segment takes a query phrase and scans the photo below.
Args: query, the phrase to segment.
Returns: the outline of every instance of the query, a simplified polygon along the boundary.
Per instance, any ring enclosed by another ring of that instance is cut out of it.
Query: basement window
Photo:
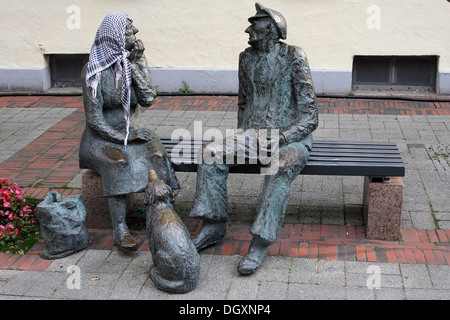
[[[50,66],[51,78],[52,86],[59,87],[68,87],[72,86],[79,87],[81,86],[81,73],[84,66],[89,60],[89,54],[49,54]]]
[[[435,92],[438,61],[438,56],[354,56],[353,62],[352,87],[353,90],[375,89],[388,90],[431,90]]]

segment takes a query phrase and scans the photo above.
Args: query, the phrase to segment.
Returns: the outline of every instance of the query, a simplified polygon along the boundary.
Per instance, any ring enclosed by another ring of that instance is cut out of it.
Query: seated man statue
[[[249,135],[253,135],[264,130],[278,132],[277,150],[270,166],[279,169],[265,175],[263,188],[257,209],[256,218],[251,229],[253,237],[247,255],[239,262],[238,271],[242,274],[251,274],[258,268],[267,254],[270,246],[276,241],[283,221],[290,195],[290,184],[300,173],[307,163],[312,145],[312,133],[318,125],[317,103],[308,63],[304,52],[299,47],[288,45],[279,41],[286,38],[286,22],[284,17],[276,11],[256,3],[256,14],[248,19],[251,24],[245,31],[249,36],[250,47],[239,55],[238,135],[252,131]],[[193,240],[198,250],[222,240],[226,232],[227,208],[227,178],[231,164],[220,161],[209,163],[202,162],[198,167],[196,191],[194,203],[190,216],[203,219],[202,229]],[[216,154],[219,143],[212,143],[200,152]]]
[[[121,250],[128,251],[137,249],[137,244],[129,232],[126,222],[126,194],[144,191],[148,183],[148,173],[152,168],[161,179],[173,189],[179,189],[179,184],[174,172],[169,156],[155,133],[139,121],[139,104],[144,107],[151,106],[157,94],[151,80],[142,42],[134,36],[139,30],[133,26],[132,21],[126,14],[110,14],[105,17],[96,34],[87,65],[82,72],[84,105],[86,118],[86,126],[80,142],[79,158],[80,168],[92,169],[101,176],[104,196],[108,198],[108,204],[113,226],[113,236],[115,243]]]

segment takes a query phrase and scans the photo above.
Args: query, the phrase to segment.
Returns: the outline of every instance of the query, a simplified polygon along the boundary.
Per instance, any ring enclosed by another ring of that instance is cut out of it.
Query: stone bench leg
[[[102,180],[99,174],[91,170],[87,170],[82,176],[82,196],[86,211],[86,219],[85,224],[86,228],[101,229],[112,229],[112,225],[107,198],[103,196]]]
[[[86,211],[86,216],[85,227],[93,229],[112,229],[112,225],[107,198],[103,196],[102,180],[99,174],[92,170],[87,170],[82,176],[82,196]],[[144,207],[144,193],[131,193],[126,196],[127,206],[127,211],[128,215],[133,209]]]
[[[367,239],[388,240],[398,240],[400,236],[401,219],[404,185],[401,177],[392,177],[384,182],[378,181],[369,177],[364,177],[363,207],[366,236]]]

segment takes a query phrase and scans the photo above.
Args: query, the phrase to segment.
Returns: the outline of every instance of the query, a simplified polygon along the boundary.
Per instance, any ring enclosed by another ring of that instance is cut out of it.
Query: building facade
[[[152,70],[152,76],[159,92],[175,92],[188,89],[200,93],[236,93],[238,88],[237,71],[239,53],[247,47],[248,35],[243,32],[249,24],[247,18],[255,13],[255,0],[189,0],[135,0],[131,1],[119,0],[0,0],[3,9],[0,14],[4,27],[0,42],[0,91],[45,91],[53,85],[78,85],[79,68],[86,62],[97,29],[106,13],[126,12],[139,30],[137,37],[143,40],[147,59]],[[306,52],[312,72],[317,94],[348,94],[355,90],[377,89],[430,90],[440,94],[450,94],[450,1],[444,0],[263,0],[263,5],[281,12],[287,20],[288,29],[286,42],[300,47]]]

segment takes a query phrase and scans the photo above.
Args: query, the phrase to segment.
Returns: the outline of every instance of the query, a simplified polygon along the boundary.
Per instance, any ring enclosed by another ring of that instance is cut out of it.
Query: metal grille
[[[437,67],[437,57],[404,57],[395,59],[396,75],[397,84],[408,85],[435,86]]]
[[[89,54],[53,54],[49,56],[50,60],[51,75],[52,85],[57,87],[66,86],[81,86],[81,73],[82,69],[89,59]]]
[[[354,62],[353,70],[356,71],[354,77],[354,81],[359,84],[373,84],[381,83],[379,84],[389,83],[390,81],[391,59],[386,57],[358,57]]]
[[[437,56],[355,56],[353,63],[353,89],[407,89],[415,90],[420,89],[435,90],[438,58]]]

